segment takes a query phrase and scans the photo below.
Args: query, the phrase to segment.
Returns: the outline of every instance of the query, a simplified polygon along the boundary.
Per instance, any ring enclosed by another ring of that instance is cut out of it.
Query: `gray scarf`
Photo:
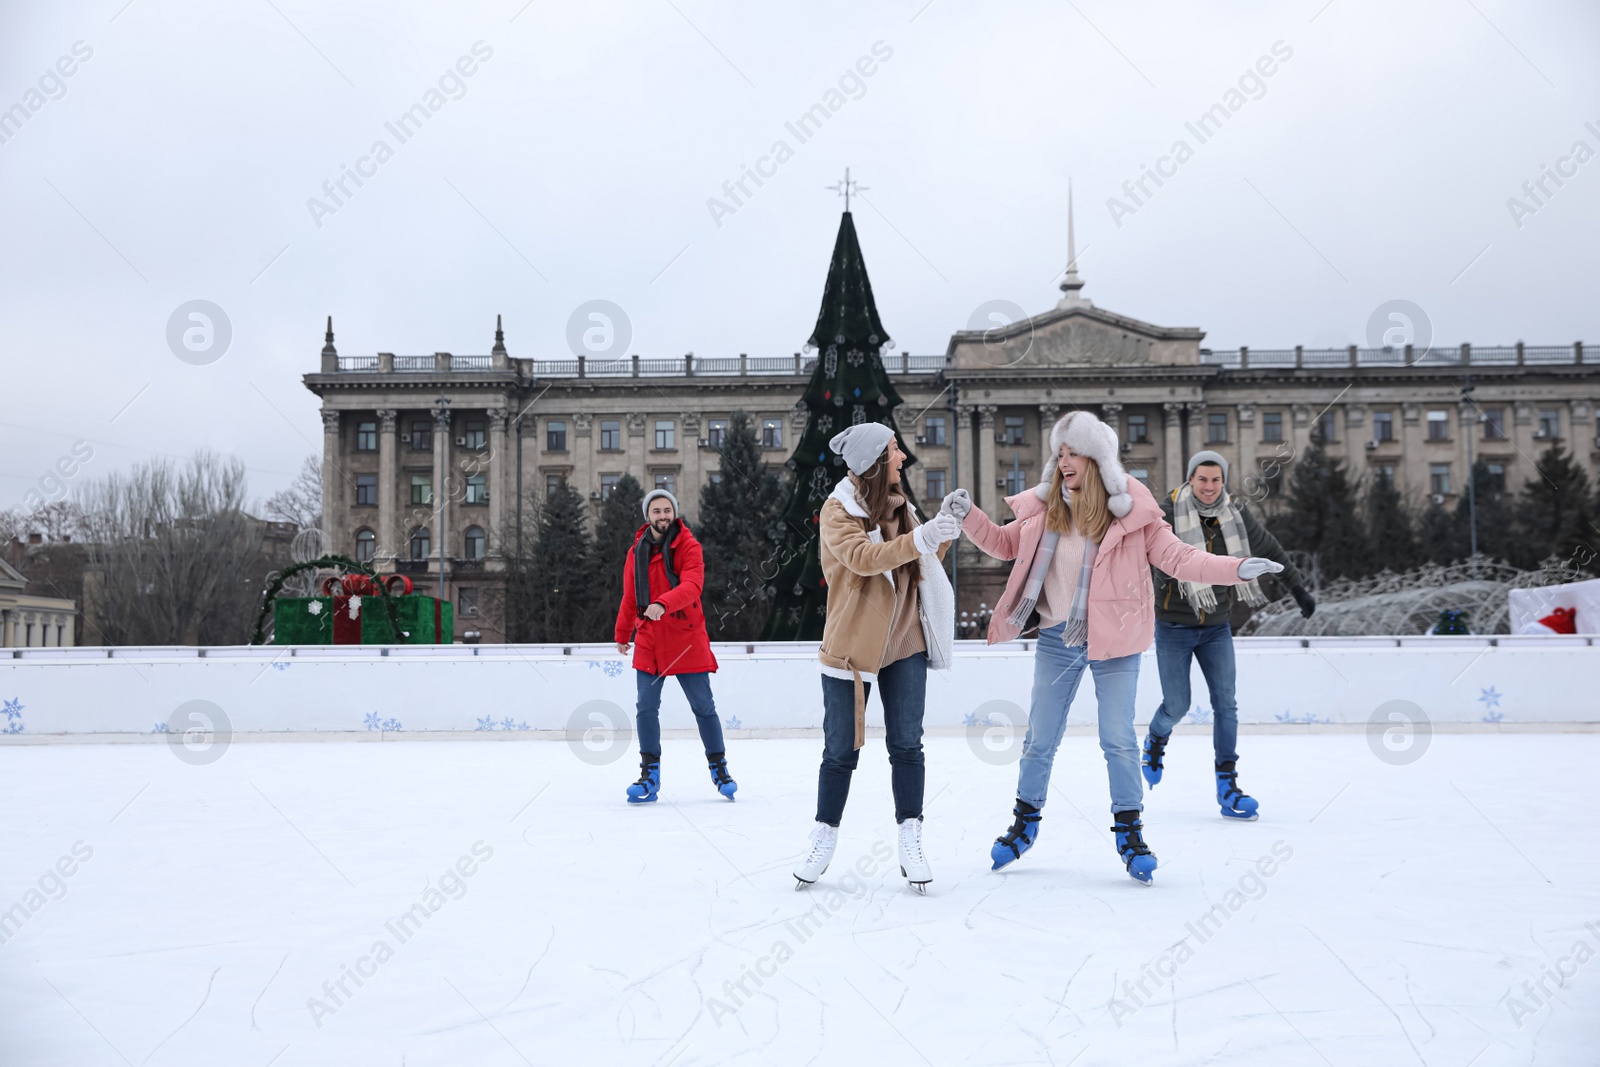
[[[1201,505],[1194,497],[1192,487],[1186,484],[1175,493],[1173,531],[1185,543],[1203,551],[1208,550],[1202,519],[1216,519],[1229,556],[1243,559],[1252,555],[1239,507],[1233,504],[1226,488],[1212,506]],[[1219,607],[1215,588],[1209,584],[1200,584],[1179,580],[1184,599],[1201,612],[1212,613]],[[1258,607],[1266,604],[1267,600],[1257,581],[1251,580],[1234,587],[1238,596],[1249,606]]]
[[[1008,622],[1020,631],[1027,623],[1035,608],[1061,535],[1055,531],[1046,529],[1029,574],[1022,598],[1008,617]],[[1062,640],[1066,646],[1086,645],[1088,637],[1087,624],[1087,605],[1092,568],[1098,549],[1097,543],[1086,539],[1080,571]],[[1070,509],[1072,493],[1063,486],[1063,496]]]

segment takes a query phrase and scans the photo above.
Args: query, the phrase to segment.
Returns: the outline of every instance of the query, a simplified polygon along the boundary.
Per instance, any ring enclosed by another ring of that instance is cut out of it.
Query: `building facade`
[[[1386,476],[1418,505],[1433,499],[1452,506],[1465,488],[1472,454],[1514,490],[1532,475],[1539,451],[1559,437],[1593,478],[1600,467],[1600,361],[1579,344],[1435,350],[1345,348],[1211,351],[1198,328],[1164,328],[1094,307],[1074,268],[1054,309],[994,330],[956,332],[942,356],[886,352],[881,357],[905,403],[893,414],[919,460],[909,472],[914,490],[928,502],[961,485],[997,520],[1010,517],[1003,498],[1036,484],[1046,463],[1049,428],[1069,408],[1092,410],[1118,431],[1126,469],[1159,494],[1180,482],[1189,453],[1208,447],[1231,460],[1231,491],[1261,497],[1285,481],[1316,430],[1357,480]],[[701,487],[718,476],[720,435],[737,409],[751,414],[772,464],[782,466],[805,424],[797,404],[811,373],[808,356],[591,360],[512,358],[498,325],[490,355],[339,355],[330,321],[320,369],[303,380],[321,398],[324,427],[324,521],[332,549],[404,574],[455,601],[458,637],[474,630],[486,641],[505,640],[500,590],[519,511],[563,479],[598,507],[622,473],[675,493],[692,523]],[[1006,570],[965,545],[956,563],[961,610],[996,601]]]

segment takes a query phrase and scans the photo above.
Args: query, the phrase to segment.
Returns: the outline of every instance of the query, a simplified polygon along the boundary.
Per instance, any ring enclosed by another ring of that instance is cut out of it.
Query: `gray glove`
[[[1281,572],[1285,569],[1282,565],[1260,557],[1249,557],[1239,565],[1238,576],[1241,581],[1247,581],[1252,580],[1264,574]]]
[[[951,514],[959,521],[963,521],[972,508],[972,501],[967,490],[959,488],[944,497],[940,512],[946,514]]]
[[[935,553],[940,544],[954,540],[960,536],[961,524],[953,515],[942,511],[930,521],[917,527],[913,534],[914,541],[919,551],[925,554]]]

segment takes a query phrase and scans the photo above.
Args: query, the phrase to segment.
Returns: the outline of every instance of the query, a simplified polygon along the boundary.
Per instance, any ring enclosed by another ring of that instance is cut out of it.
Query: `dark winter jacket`
[[[1218,602],[1215,612],[1198,613],[1182,595],[1182,583],[1152,566],[1156,603],[1156,616],[1159,621],[1189,626],[1218,625],[1228,622],[1235,595],[1230,586],[1214,586]],[[1247,503],[1234,497],[1233,502],[1239,509],[1251,554],[1283,565],[1284,571],[1277,578],[1289,588],[1303,587],[1305,581],[1277,539],[1258,522]],[[1201,523],[1206,537],[1206,549],[1213,554],[1228,555],[1228,550],[1217,519],[1201,517]],[[1168,526],[1173,526],[1176,489],[1161,499],[1161,509]]]
[[[670,545],[673,569],[678,580],[674,587],[669,580],[661,551],[652,547],[649,563],[649,603],[660,603],[667,612],[654,622],[640,615],[635,590],[636,550],[642,538],[648,538],[649,524],[640,527],[622,565],[624,569],[622,595],[614,633],[616,643],[634,643],[633,667],[655,676],[715,672],[719,667],[710,647],[701,602],[705,571],[701,545],[681,519]]]

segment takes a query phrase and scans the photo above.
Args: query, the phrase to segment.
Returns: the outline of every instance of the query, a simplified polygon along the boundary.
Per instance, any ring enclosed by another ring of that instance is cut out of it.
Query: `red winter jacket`
[[[673,564],[680,583],[674,588],[669,586],[662,554],[652,551],[648,571],[651,603],[660,603],[667,611],[659,620],[651,621],[639,616],[635,591],[635,552],[640,539],[647,536],[648,524],[639,528],[624,562],[622,597],[615,628],[615,641],[620,644],[634,643],[633,666],[654,676],[715,672],[719,667],[712,652],[700,601],[705,571],[701,545],[680,518],[679,531],[671,544]]]

